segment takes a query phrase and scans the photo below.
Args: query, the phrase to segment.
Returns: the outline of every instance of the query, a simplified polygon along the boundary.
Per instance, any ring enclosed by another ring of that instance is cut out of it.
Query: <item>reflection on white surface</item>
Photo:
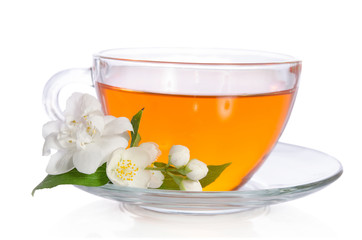
[[[330,228],[311,216],[287,204],[281,204],[268,208],[256,209],[251,211],[225,215],[205,216],[169,215],[141,209],[136,207],[128,208],[128,211],[116,202],[105,200],[100,200],[79,208],[59,219],[58,223],[54,225],[54,229],[49,229],[49,233],[60,238],[118,238],[123,239],[137,237],[164,238],[181,238],[188,237],[199,238],[218,237],[222,238],[241,237],[289,237],[293,236],[298,237],[330,237],[335,236],[334,232]]]
[[[232,237],[245,236],[251,237],[256,235],[251,220],[256,217],[266,214],[268,209],[264,208],[237,214],[216,215],[210,216],[195,216],[171,214],[165,214],[146,210],[131,205],[126,209],[124,206],[120,205],[122,212],[130,214],[137,218],[136,224],[130,229],[128,236],[141,237],[165,237],[169,236],[180,237],[194,237],[198,238],[205,237],[224,237],[228,236]]]

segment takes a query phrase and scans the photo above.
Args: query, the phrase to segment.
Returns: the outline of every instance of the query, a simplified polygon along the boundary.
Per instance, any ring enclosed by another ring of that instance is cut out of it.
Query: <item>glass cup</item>
[[[138,48],[136,49],[116,49],[103,51],[93,56],[93,66],[89,69],[72,69],[63,71],[53,76],[45,86],[43,98],[46,110],[52,119],[63,119],[58,99],[61,90],[66,86],[73,83],[92,83],[101,102],[105,114],[131,119],[140,109],[144,108],[139,132],[143,142],[156,142],[163,153],[157,161],[167,162],[169,151],[172,145],[184,145],[190,149],[191,159],[196,158],[210,165],[231,164],[215,182],[203,189],[207,191],[227,191],[235,189],[244,184],[261,165],[273,148],[281,134],[289,117],[296,95],[302,62],[286,55],[265,52],[228,49]]]

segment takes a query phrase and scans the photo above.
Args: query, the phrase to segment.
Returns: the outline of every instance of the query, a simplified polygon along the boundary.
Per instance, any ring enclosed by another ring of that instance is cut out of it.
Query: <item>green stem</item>
[[[164,171],[167,169],[164,167],[146,167],[145,170],[151,170],[160,171]]]
[[[176,169],[167,169],[166,172],[169,172],[175,174],[179,174],[178,170]]]

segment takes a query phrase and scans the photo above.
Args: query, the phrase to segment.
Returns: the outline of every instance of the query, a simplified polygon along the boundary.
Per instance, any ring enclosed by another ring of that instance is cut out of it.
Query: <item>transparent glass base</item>
[[[173,208],[157,207],[138,205],[132,204],[120,203],[120,208],[122,209],[138,216],[147,215],[154,215],[154,213],[168,214],[187,215],[198,215],[196,216],[205,215],[209,215],[230,214],[244,212],[257,209],[261,209],[261,211],[263,211],[262,209],[267,207],[253,208],[246,208],[224,209],[207,209],[199,208],[201,209],[191,208],[190,209],[184,208]]]
[[[99,187],[92,187],[76,186],[79,188],[92,194],[121,202],[123,208],[129,211],[142,210],[171,214],[206,215],[227,214],[250,210],[288,201],[299,198],[320,190],[340,177],[343,171],[342,167],[338,160],[324,153],[314,150],[298,146],[282,143],[278,143],[263,165],[245,185],[234,191],[194,192],[150,189],[142,189],[125,187],[121,187],[110,184]]]

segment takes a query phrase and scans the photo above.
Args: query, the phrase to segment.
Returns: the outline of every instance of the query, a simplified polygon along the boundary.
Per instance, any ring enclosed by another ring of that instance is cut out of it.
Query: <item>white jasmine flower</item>
[[[66,173],[75,167],[79,172],[89,174],[94,173],[98,167],[107,161],[114,150],[120,147],[128,147],[129,135],[127,131],[134,131],[130,122],[127,118],[118,118],[111,116],[105,116],[102,111],[99,101],[94,97],[87,94],[75,93],[68,99],[64,113],[65,121],[56,120],[46,123],[43,127],[43,136],[45,139],[43,150],[43,155],[50,155],[51,149],[58,150],[51,157],[46,170],[51,175]]]
[[[142,148],[138,147],[133,147],[128,149],[121,148],[114,151],[109,162],[107,163],[107,167],[106,172],[108,177],[112,182],[112,183],[117,185],[124,186],[143,188],[147,188],[151,179],[152,175],[151,171],[145,169],[149,164],[152,161],[148,152]]]
[[[148,188],[158,188],[163,184],[164,176],[161,172],[162,171],[151,171],[151,177]]]
[[[150,155],[152,162],[156,161],[157,159],[161,154],[161,152],[158,145],[156,143],[152,142],[147,142],[139,145],[139,147],[140,147],[147,151]]]
[[[189,179],[194,180],[199,180],[203,178],[207,175],[208,171],[208,168],[206,164],[196,159],[191,159],[186,166],[186,171],[191,171],[186,174],[186,175]]]
[[[181,181],[180,188],[181,190],[190,191],[202,191],[202,187],[199,181],[189,180],[190,179],[185,179]]]
[[[185,166],[188,162],[190,158],[190,152],[188,148],[184,146],[180,145],[173,145],[170,150],[169,153],[169,159],[171,164],[178,168]]]

